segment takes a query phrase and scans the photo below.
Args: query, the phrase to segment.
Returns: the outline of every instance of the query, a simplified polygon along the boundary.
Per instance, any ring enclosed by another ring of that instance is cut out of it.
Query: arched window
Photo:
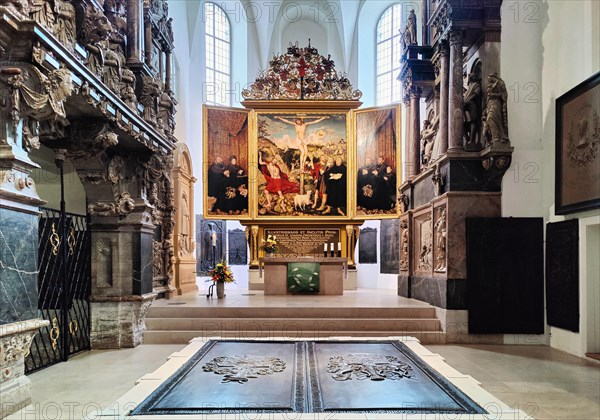
[[[376,69],[376,101],[377,105],[384,105],[401,101],[402,87],[400,81],[397,80],[400,70],[401,43],[402,13],[402,8],[400,4],[395,4],[387,9],[378,21],[376,38],[377,42]]]
[[[229,20],[224,11],[214,3],[206,2],[204,6],[205,42],[205,71],[204,100],[207,104],[227,106],[231,104],[231,96],[229,92],[231,84],[231,28]]]

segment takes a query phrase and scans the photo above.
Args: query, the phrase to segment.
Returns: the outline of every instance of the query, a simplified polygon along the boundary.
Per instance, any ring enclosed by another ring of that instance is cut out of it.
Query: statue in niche
[[[482,91],[481,82],[473,71],[468,77],[468,86],[464,96],[463,114],[464,118],[464,134],[467,144],[480,144],[479,132],[481,119],[482,105]]]
[[[425,167],[431,163],[432,159],[432,153],[435,142],[435,138],[439,127],[439,115],[436,116],[431,123],[429,120],[424,120],[423,124],[423,128],[421,132],[421,139],[420,143],[421,153],[421,164]]]
[[[406,220],[402,220],[400,224],[401,232],[401,241],[400,248],[401,252],[400,259],[400,270],[404,271],[408,270],[409,260],[409,237],[408,224]]]
[[[436,257],[435,272],[445,272],[446,270],[446,210],[444,206],[438,210],[438,217],[436,223],[434,227],[435,234],[436,250]]]
[[[181,219],[182,226],[181,224],[180,237],[181,235],[179,246],[181,255],[190,253],[190,245],[191,241],[190,234],[190,218],[189,205],[187,195],[184,191],[182,197],[181,210],[182,214]]]
[[[52,31],[53,31],[55,22],[56,21],[55,8],[54,0],[32,0],[30,3],[30,19],[35,21],[39,23]]]
[[[417,45],[417,27],[416,14],[413,8],[409,13],[407,20],[406,26],[401,38],[401,41],[403,45],[403,50],[405,50],[408,46],[413,45]]]
[[[56,0],[56,10],[57,12],[56,23],[54,27],[54,33],[58,40],[71,51],[73,51],[76,37],[76,25],[75,27],[76,12],[74,7],[70,2],[63,0]]]
[[[484,123],[484,140],[488,143],[509,143],[508,132],[507,109],[507,99],[508,97],[505,82],[495,73],[488,75],[488,86],[486,92],[487,98]]]

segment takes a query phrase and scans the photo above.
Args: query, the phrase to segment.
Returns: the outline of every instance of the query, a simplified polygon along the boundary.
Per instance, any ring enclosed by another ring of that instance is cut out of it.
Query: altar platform
[[[206,289],[172,298],[154,301],[146,316],[147,330],[144,335],[144,342],[148,344],[186,344],[193,338],[219,336],[224,338],[257,339],[274,337],[303,338],[321,338],[350,336],[365,337],[412,336],[427,344],[445,344],[447,335],[441,330],[441,324],[436,314],[436,308],[424,302],[397,296],[394,290],[364,289],[345,291],[343,295],[265,295],[263,291],[230,289],[226,287],[224,299],[206,298]]]

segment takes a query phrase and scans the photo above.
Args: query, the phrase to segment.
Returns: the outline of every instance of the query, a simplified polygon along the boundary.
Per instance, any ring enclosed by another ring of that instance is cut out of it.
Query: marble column
[[[412,87],[410,91],[410,106],[411,112],[409,122],[411,129],[408,146],[409,166],[412,170],[409,179],[414,177],[420,173],[420,102],[422,89],[418,87]]]
[[[129,65],[134,64],[141,63],[142,59],[142,53],[143,45],[142,47],[143,33],[143,9],[142,0],[129,0],[127,8],[127,28],[128,26],[127,39],[128,57],[127,61]]]
[[[449,32],[450,54],[449,89],[448,128],[448,151],[458,151],[463,150],[462,140],[463,142],[463,52],[462,31],[453,29]]]
[[[449,98],[449,51],[446,41],[440,41],[438,44],[438,48],[440,56],[440,87],[439,128],[440,132],[437,138],[439,139],[440,143],[439,147],[436,149],[439,151],[439,155],[445,154],[448,148],[448,134],[449,120],[448,116]]]

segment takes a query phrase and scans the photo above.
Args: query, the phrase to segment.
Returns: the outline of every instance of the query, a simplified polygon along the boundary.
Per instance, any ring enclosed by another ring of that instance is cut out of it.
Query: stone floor
[[[445,358],[447,363],[462,373],[472,376],[482,383],[482,387],[512,407],[520,409],[537,419],[600,419],[600,365],[545,346],[473,345],[441,345],[426,347]],[[181,349],[185,345],[142,345],[134,349],[86,352],[72,357],[69,362],[56,365],[30,375],[33,386],[34,403],[26,409],[9,417],[11,419],[79,419],[101,407],[110,409],[110,405],[132,387],[137,379],[161,366],[170,354]]]

